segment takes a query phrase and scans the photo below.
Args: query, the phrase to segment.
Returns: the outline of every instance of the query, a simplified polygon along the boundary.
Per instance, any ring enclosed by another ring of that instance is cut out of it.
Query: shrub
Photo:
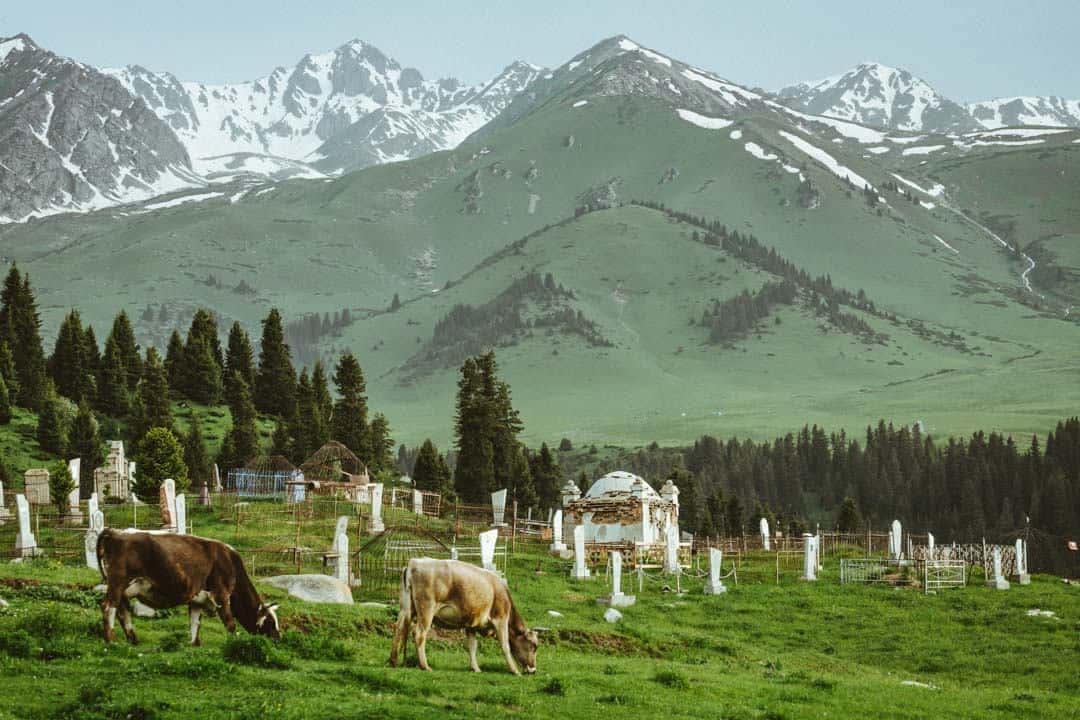
[[[673,689],[684,690],[689,688],[689,682],[683,674],[673,670],[667,670],[659,672],[654,675],[653,680],[660,684]]]
[[[564,696],[566,693],[565,688],[562,682],[559,678],[553,678],[541,688],[540,691],[547,694],[555,696]]]
[[[265,636],[238,635],[227,639],[223,649],[223,656],[225,660],[232,663],[279,669],[286,669],[289,665],[287,660]]]
[[[35,652],[35,643],[29,634],[24,630],[15,630],[15,631],[0,633],[0,651],[13,658],[26,659],[31,657]]]

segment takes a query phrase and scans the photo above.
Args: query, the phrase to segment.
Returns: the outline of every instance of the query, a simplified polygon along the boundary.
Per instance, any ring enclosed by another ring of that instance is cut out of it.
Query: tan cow
[[[499,642],[509,669],[515,674],[520,674],[515,659],[531,674],[536,671],[537,632],[528,629],[514,605],[504,580],[494,573],[463,562],[425,558],[413,558],[403,572],[400,593],[400,609],[391,650],[390,665],[398,666],[399,653],[404,657],[409,629],[411,624],[420,667],[429,671],[425,648],[427,636],[433,623],[445,628],[464,629],[467,637],[471,671],[480,672],[476,654],[478,634],[489,635],[493,633]]]

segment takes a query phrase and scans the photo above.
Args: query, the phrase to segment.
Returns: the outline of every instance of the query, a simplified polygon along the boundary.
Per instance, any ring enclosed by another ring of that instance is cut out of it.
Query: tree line
[[[270,450],[298,464],[329,439],[338,440],[355,452],[374,474],[393,468],[393,444],[387,419],[380,413],[369,416],[364,375],[357,358],[347,352],[340,357],[332,376],[338,399],[331,398],[325,367],[317,360],[310,374],[305,366],[297,377],[279,311],[273,308],[263,321],[257,359],[251,339],[239,323],[233,323],[223,349],[215,316],[207,309],[196,310],[185,338],[173,331],[163,359],[154,346],[141,353],[128,315],[122,310],[115,317],[101,352],[92,326],[84,326],[78,309],[70,311],[61,323],[51,356],[45,356],[36,301],[28,278],[13,264],[0,293],[0,424],[11,422],[13,404],[38,413],[37,439],[43,450],[60,456],[82,457],[83,478],[79,479],[83,493],[88,495],[93,471],[104,460],[104,436],[115,437],[122,434],[138,464],[135,493],[155,500],[157,483],[171,476],[181,488],[208,480],[211,467],[198,415],[192,408],[187,417],[188,432],[179,431],[172,410],[172,400],[210,405],[227,404],[231,422],[215,460],[224,468],[238,467],[263,451],[258,425],[259,416],[277,419]]]

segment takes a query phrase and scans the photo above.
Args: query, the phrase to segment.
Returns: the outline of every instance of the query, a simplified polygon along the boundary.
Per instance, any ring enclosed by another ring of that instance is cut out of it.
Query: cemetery
[[[663,713],[687,717],[734,708],[748,718],[767,703],[794,718],[808,701],[853,715],[902,708],[898,716],[923,717],[950,709],[960,716],[979,716],[978,708],[1038,709],[1041,717],[1065,716],[1076,686],[1069,672],[1026,654],[1028,640],[1069,652],[1075,641],[1066,630],[1080,611],[1077,589],[1049,576],[1030,575],[1023,536],[1008,545],[956,545],[906,531],[899,519],[884,532],[847,535],[825,529],[789,538],[761,523],[760,534],[700,540],[678,532],[677,490],[656,492],[640,477],[620,472],[597,479],[583,496],[571,482],[546,520],[522,513],[497,490],[488,505],[468,505],[425,496],[407,484],[355,483],[361,490],[344,493],[259,497],[212,488],[206,502],[190,503],[170,479],[162,483],[158,504],[106,502],[97,492],[77,505],[77,523],[21,492],[0,492],[0,599],[0,631],[8,637],[54,616],[70,647],[48,663],[77,667],[85,659],[109,656],[121,667],[147,666],[154,671],[144,692],[100,691],[135,706],[176,682],[186,684],[237,673],[257,686],[267,682],[304,698],[304,708],[389,708],[414,703],[402,716],[433,717],[440,702],[462,714],[514,715],[558,706],[577,713],[596,706],[620,716]],[[256,643],[267,659],[237,663],[229,657],[255,639],[227,638],[219,622],[204,622],[204,647],[193,648],[177,640],[187,628],[181,613],[158,612],[140,622],[143,656],[124,645],[102,646],[98,610],[96,541],[105,527],[143,529],[218,538],[236,547],[262,594],[280,605],[285,637],[276,647]],[[442,631],[428,645],[436,671],[427,682],[412,669],[393,673],[385,666],[402,568],[414,557],[454,559],[482,567],[502,576],[527,621],[542,631],[538,675],[527,682],[507,675],[495,648],[481,649],[482,684],[465,693],[451,668],[462,667],[465,649],[460,633]],[[1012,685],[989,681],[996,665],[1023,659],[1035,672]],[[302,677],[313,672],[346,672],[351,682],[313,693]],[[0,661],[18,676],[43,661],[11,653],[11,643],[0,639]],[[973,645],[971,624],[999,615],[1003,627],[978,630],[987,637]],[[987,665],[971,648],[990,642],[1001,659]],[[82,681],[103,689],[108,682],[73,671]],[[258,704],[248,691],[235,698],[246,709]],[[178,680],[169,665],[193,668]],[[42,681],[63,695],[61,678]],[[888,706],[873,699],[888,691]]]

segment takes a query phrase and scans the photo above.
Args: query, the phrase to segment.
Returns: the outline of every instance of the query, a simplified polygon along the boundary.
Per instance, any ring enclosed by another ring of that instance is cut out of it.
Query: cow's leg
[[[189,623],[190,641],[192,645],[197,646],[201,645],[199,634],[201,622],[201,616],[203,612],[203,606],[191,602],[189,605]]]
[[[427,672],[431,670],[426,657],[426,639],[432,625],[435,610],[434,603],[430,607],[418,604],[416,608],[417,612],[417,616],[414,620],[413,633],[420,667]]]
[[[133,645],[138,645],[138,639],[134,630],[132,620],[132,612],[130,602],[127,597],[123,597],[117,613],[122,627],[129,642]]]
[[[399,612],[394,634],[389,662],[392,667],[398,667],[399,653],[402,664],[406,663],[408,633],[410,628],[410,609],[408,605],[404,605]]]
[[[101,605],[103,618],[103,624],[104,638],[106,643],[111,643],[115,641],[114,626],[118,608],[123,599],[122,592],[119,587],[115,588],[110,584]]]
[[[498,640],[503,651],[504,657],[511,672],[516,675],[521,675],[513,658],[510,647],[509,637],[508,618],[503,618],[494,622],[495,633]]]
[[[469,628],[465,631],[466,633],[470,664],[470,669],[474,672],[478,673],[481,672],[477,658],[477,647],[478,643],[477,634],[474,629]]]
[[[226,595],[218,599],[219,610],[218,608],[219,615],[228,632],[232,634],[236,633],[236,622],[231,609],[230,597]]]

